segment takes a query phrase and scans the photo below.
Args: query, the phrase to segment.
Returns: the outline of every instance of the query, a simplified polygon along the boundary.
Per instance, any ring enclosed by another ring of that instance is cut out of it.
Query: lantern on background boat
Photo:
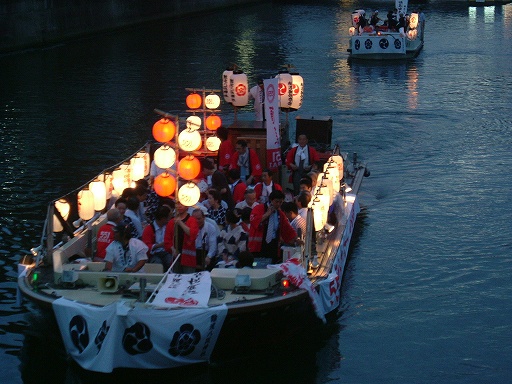
[[[186,104],[189,109],[196,109],[200,108],[202,104],[202,100],[201,96],[197,93],[193,92],[188,95],[186,99]]]
[[[199,130],[201,126],[201,119],[199,116],[193,115],[191,116],[189,116],[186,121],[186,128],[190,131],[192,131]]]
[[[176,153],[173,148],[169,146],[164,144],[157,149],[154,154],[154,160],[157,167],[164,169],[170,168],[175,163],[176,159]]]
[[[59,211],[60,214],[64,220],[65,221],[68,219],[70,210],[70,206],[68,202],[64,199],[58,199],[54,204],[55,209]],[[53,232],[60,232],[64,229],[60,221],[54,213],[53,222]]]
[[[96,179],[89,184],[89,190],[93,193],[94,211],[100,211],[104,209],[106,205],[107,195],[106,186],[104,182],[98,179]]]
[[[180,160],[178,164],[178,173],[180,177],[186,180],[192,180],[196,178],[199,174],[201,169],[201,165],[198,159],[192,155],[188,155]]]
[[[178,138],[178,142],[179,148],[185,151],[189,152],[197,150],[201,148],[201,134],[197,131],[184,130],[179,134]]]
[[[175,190],[176,186],[176,179],[171,175],[167,172],[164,172],[156,177],[153,184],[153,188],[158,195],[164,197],[170,196]]]
[[[79,216],[83,221],[87,221],[91,219],[94,215],[95,210],[94,209],[94,196],[92,192],[87,189],[83,189],[78,194],[78,212]]]
[[[221,126],[222,122],[221,118],[217,115],[213,114],[206,119],[205,125],[207,129],[214,131],[218,129]]]
[[[194,205],[199,201],[200,195],[200,190],[198,186],[191,182],[188,182],[179,188],[178,195],[178,199],[181,204],[185,206],[190,206]]]
[[[419,15],[416,13],[411,13],[409,21],[409,28],[413,29],[417,28],[419,19]]]
[[[230,87],[231,81],[231,77],[233,73],[233,69],[227,69],[223,72],[222,77],[222,89],[224,100],[228,103],[232,103],[231,92],[231,85]]]
[[[350,36],[354,36],[356,33],[356,28],[354,27],[350,27],[349,30],[349,34]]]
[[[156,122],[153,126],[152,133],[156,141],[161,142],[166,142],[170,141],[174,138],[176,131],[176,126],[173,122],[166,118],[162,118]]]
[[[206,146],[209,151],[218,151],[219,147],[220,147],[221,141],[218,137],[214,136],[210,136],[206,141]]]
[[[209,109],[213,110],[217,109],[220,105],[220,103],[221,101],[219,96],[213,93],[211,93],[205,97],[205,107]]]
[[[247,105],[249,100],[249,92],[247,75],[238,69],[237,71],[234,71],[230,78],[230,86],[231,102],[233,106],[238,107],[243,107]]]

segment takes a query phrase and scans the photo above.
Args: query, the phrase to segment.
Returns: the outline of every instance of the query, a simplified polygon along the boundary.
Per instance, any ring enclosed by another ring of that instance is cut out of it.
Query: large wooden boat
[[[105,262],[93,262],[89,258],[94,251],[98,229],[105,223],[109,203],[75,230],[64,235],[63,227],[74,220],[56,211],[60,199],[50,202],[41,244],[32,250],[33,255],[25,257],[19,265],[18,285],[23,295],[39,305],[50,309],[55,315],[67,353],[84,369],[99,372],[110,372],[117,368],[163,369],[198,363],[220,362],[242,357],[249,352],[292,336],[306,328],[309,332],[326,321],[326,317],[337,309],[341,300],[340,288],[356,218],[360,210],[358,194],[364,176],[369,174],[364,163],[358,162],[356,154],[350,160],[335,147],[328,160],[337,174],[338,191],[330,191],[329,209],[325,225],[319,228],[313,241],[313,217],[321,208],[318,202],[308,209],[308,231],[303,248],[284,247],[282,264],[242,269],[220,268],[188,274],[174,273],[172,267],[166,272],[157,264],[146,264],[143,273],[132,273],[105,271]],[[102,172],[84,186],[113,173],[119,165],[128,166],[135,164],[134,158],[149,160],[151,151],[147,144],[129,158]],[[78,188],[65,199],[76,199]],[[260,130],[256,127],[250,134],[257,137]],[[318,119],[328,123],[333,120]]]

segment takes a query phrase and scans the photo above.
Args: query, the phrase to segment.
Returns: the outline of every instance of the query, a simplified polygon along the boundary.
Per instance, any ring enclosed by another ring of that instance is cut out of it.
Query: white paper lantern
[[[199,201],[200,195],[200,190],[198,186],[191,182],[189,182],[180,187],[178,193],[178,199],[181,204],[185,206],[190,206],[194,205]]]
[[[144,160],[144,177],[150,174],[150,164],[151,163],[150,158],[150,154],[144,151],[140,151],[142,152],[138,152],[136,156],[138,157],[142,157]]]
[[[176,154],[175,150],[171,147],[167,145],[163,145],[157,149],[154,154],[154,160],[157,167],[164,169],[170,168],[175,163],[176,159]]]
[[[104,182],[97,179],[89,184],[89,189],[93,194],[94,200],[94,211],[100,211],[104,209],[106,205],[107,195],[106,186]]]
[[[417,13],[411,13],[409,21],[409,26],[412,30],[413,29],[417,28],[418,24],[419,16]]]
[[[349,34],[350,36],[354,36],[356,34],[356,30],[355,27],[350,27],[349,30]]]
[[[222,88],[224,100],[228,103],[232,103],[231,94],[231,87],[230,82],[231,76],[234,72],[231,70],[225,70],[222,75]]]
[[[280,108],[288,109],[291,108],[293,99],[292,87],[293,83],[292,75],[288,72],[284,72],[277,75],[278,81],[278,91],[280,104]]]
[[[328,179],[330,179],[332,182],[333,193],[338,193],[340,189],[340,181],[338,167],[337,163],[333,162],[328,162],[324,164],[324,173]]]
[[[215,94],[210,94],[205,97],[205,104],[206,108],[211,109],[217,109],[220,105],[220,103],[221,101],[219,96]]]
[[[131,180],[132,180],[136,181],[144,178],[145,174],[145,160],[143,156],[139,156],[137,155],[130,159]]]
[[[128,187],[128,186],[125,181],[125,169],[124,167],[120,167],[115,170],[114,169],[113,174],[112,173],[113,178],[112,182],[114,190],[116,191],[118,195],[121,195],[124,189]]]
[[[303,78],[298,74],[292,74],[293,83],[292,86],[292,90],[293,98],[291,108],[296,110],[300,109],[302,105],[304,94],[304,85]]]
[[[329,203],[329,196],[321,193],[317,193],[313,198],[310,205],[313,210],[313,216],[314,220],[315,232],[321,230],[327,222],[328,217]]]
[[[201,148],[201,136],[198,131],[194,131],[184,130],[179,134],[178,139],[178,144],[181,149],[185,151],[189,152],[197,150]]]
[[[83,189],[78,194],[78,212],[79,216],[82,220],[87,221],[91,219],[94,215],[94,196],[92,192],[87,189]]]
[[[200,117],[196,115],[191,115],[193,116],[189,116],[186,121],[186,126],[187,130],[191,131],[195,131],[200,129],[201,128],[201,124],[202,122]]]
[[[68,202],[64,199],[60,199],[54,203],[54,207],[59,211],[63,219],[66,220],[68,219],[70,210],[70,206]],[[56,215],[54,215],[53,220],[53,232],[61,232],[63,229],[61,222],[57,219]]]
[[[247,105],[249,100],[249,92],[247,75],[242,72],[234,72],[230,78],[230,86],[231,102],[233,106],[239,107],[243,107]]]
[[[220,147],[221,141],[218,137],[214,136],[210,136],[206,141],[206,146],[209,151],[218,151],[219,147]]]

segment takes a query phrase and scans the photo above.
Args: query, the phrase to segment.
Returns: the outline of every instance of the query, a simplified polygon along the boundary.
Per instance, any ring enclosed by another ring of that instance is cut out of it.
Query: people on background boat
[[[173,255],[173,259],[179,254],[181,254],[180,261],[180,267],[175,268],[174,272],[191,273],[196,272],[196,257],[195,242],[199,229],[198,224],[195,218],[188,214],[188,208],[177,201],[176,204],[175,215],[167,224],[164,237],[165,250]]]
[[[299,184],[301,179],[310,172],[314,163],[319,161],[319,156],[316,150],[308,144],[308,137],[304,134],[298,135],[298,145],[289,150],[287,154],[285,163],[288,168],[292,171],[290,179],[293,184],[294,194],[298,194],[299,190]]]
[[[211,269],[217,254],[217,240],[220,232],[217,226],[206,219],[206,215],[202,209],[197,208],[192,212],[192,216],[197,220],[199,230],[195,241],[196,253],[196,261],[199,271],[204,268]]]
[[[397,22],[396,15],[396,8],[394,14],[392,10],[389,10],[387,14],[387,18],[386,23],[389,29],[392,30],[396,29]]]
[[[218,169],[222,171],[227,171],[231,164],[231,158],[235,150],[231,140],[228,139],[228,130],[225,126],[221,126],[216,130],[216,135],[221,141],[218,151],[218,155],[217,160]]]
[[[263,180],[255,185],[254,190],[256,194],[256,200],[261,203],[265,203],[269,201],[268,200],[270,193],[276,190],[283,190],[281,186],[273,181],[273,177],[274,173],[269,169],[265,169],[262,173],[261,180]]]
[[[221,205],[221,197],[219,191],[213,188],[210,188],[207,193],[209,206],[208,210],[208,214],[210,218],[211,218],[216,222],[220,229],[225,227],[226,223],[226,215],[227,209]]]
[[[249,89],[249,100],[254,100],[255,121],[265,121],[264,114],[264,83],[262,78],[258,78],[258,84]]]
[[[376,28],[381,20],[378,15],[380,11],[376,10],[372,13],[372,15],[370,19],[370,25]]]
[[[129,228],[124,224],[118,224],[114,229],[114,240],[106,249],[105,261],[106,265],[105,269],[108,271],[119,272],[143,272],[143,268],[148,258],[147,254],[148,248],[140,239],[132,238]]]
[[[367,20],[366,20],[364,12],[363,12],[359,15],[358,22],[358,33],[361,34],[363,33],[364,29],[368,24]]]
[[[227,225],[220,233],[218,240],[218,247],[219,261],[216,266],[223,267],[235,267],[240,253],[241,252],[247,251],[248,234],[239,223],[239,219],[232,210],[226,212],[226,219]]]
[[[227,174],[228,181],[234,203],[236,204],[244,200],[245,193],[247,186],[240,178],[240,171],[237,169],[230,169]]]
[[[248,186],[255,184],[261,180],[262,169],[260,160],[255,150],[248,147],[247,141],[241,139],[236,142],[235,148],[235,152],[232,157],[231,168],[240,170],[240,177],[246,184]]]
[[[99,228],[96,239],[96,252],[93,261],[104,261],[106,253],[106,249],[110,243],[114,242],[114,229],[122,220],[122,215],[116,207],[111,209],[106,212],[107,222]]]
[[[251,222],[248,246],[251,253],[256,257],[271,258],[273,263],[279,263],[282,259],[279,250],[279,245],[282,239],[286,243],[294,243],[297,239],[297,233],[292,227],[281,208],[285,196],[282,191],[273,191],[269,197],[269,202],[264,204],[259,204],[251,211]]]
[[[150,263],[163,264],[164,271],[168,270],[172,262],[172,253],[165,251],[165,245],[164,238],[166,226],[170,218],[171,211],[168,207],[160,206],[155,213],[155,219],[143,229],[142,240],[148,248],[148,259]]]

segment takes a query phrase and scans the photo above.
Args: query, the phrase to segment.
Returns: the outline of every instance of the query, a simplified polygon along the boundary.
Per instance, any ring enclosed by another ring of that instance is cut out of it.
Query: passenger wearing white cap
[[[380,18],[378,16],[379,11],[377,10],[375,10],[372,14],[370,21],[370,25],[374,27],[374,28],[377,27],[378,23],[380,22]]]

